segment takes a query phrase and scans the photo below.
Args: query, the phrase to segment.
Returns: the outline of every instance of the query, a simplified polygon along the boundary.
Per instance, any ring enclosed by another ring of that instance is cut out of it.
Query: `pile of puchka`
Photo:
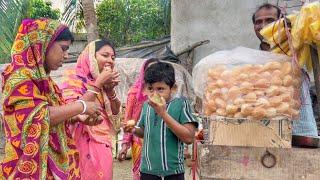
[[[236,66],[230,69],[225,65],[217,65],[208,70],[207,83],[204,100],[204,113],[208,116],[219,116],[233,118],[243,118],[255,120],[261,120],[266,118],[270,120],[274,119],[278,119],[282,117],[287,117],[290,119],[298,117],[300,104],[299,100],[300,76],[300,70],[294,67],[290,61],[270,61],[270,62],[263,64]]]

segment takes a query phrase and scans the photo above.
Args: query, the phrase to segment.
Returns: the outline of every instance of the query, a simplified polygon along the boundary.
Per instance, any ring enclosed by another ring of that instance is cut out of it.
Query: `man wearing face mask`
[[[309,88],[309,78],[307,73],[302,69],[304,75],[301,90],[301,102],[300,117],[299,121],[293,121],[293,135],[310,136],[314,137],[318,136],[317,128],[313,112],[312,105]],[[264,28],[267,25],[279,19],[281,14],[281,9],[274,5],[267,3],[258,7],[258,8],[254,13],[252,17],[252,21],[254,25],[254,29],[256,34],[260,41],[260,50],[266,51],[270,51],[270,45],[265,41],[263,37],[260,33],[260,30]]]
[[[280,8],[271,4],[264,4],[258,8],[255,12],[252,17],[252,20],[254,25],[254,29],[257,37],[259,38],[260,42],[260,50],[267,51],[271,50],[270,49],[270,45],[266,42],[264,40],[261,34],[260,35],[260,30],[267,25],[279,19],[281,11]]]

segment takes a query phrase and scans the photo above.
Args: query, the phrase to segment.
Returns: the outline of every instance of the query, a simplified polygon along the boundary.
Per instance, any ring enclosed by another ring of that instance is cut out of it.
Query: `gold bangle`
[[[112,101],[113,100],[117,99],[117,94],[115,92],[110,98],[108,95],[108,99]]]
[[[89,89],[86,91],[89,92],[93,93],[97,95],[99,95],[99,92]]]
[[[101,91],[101,88],[97,87],[96,85],[92,84],[91,86],[97,89],[99,90],[97,91]]]

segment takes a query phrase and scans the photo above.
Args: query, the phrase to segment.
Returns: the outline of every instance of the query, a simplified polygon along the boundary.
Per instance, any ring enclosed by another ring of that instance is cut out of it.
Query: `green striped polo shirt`
[[[142,173],[150,174],[160,176],[166,176],[176,174],[184,173],[184,143],[167,127],[165,123],[160,116],[156,115],[154,109],[147,103],[145,103],[142,110],[141,116],[139,121],[138,126],[144,128],[144,139],[143,144],[141,169],[140,169]],[[194,117],[193,117],[190,105],[185,98],[175,98],[167,103],[167,108],[168,114],[181,124],[194,123],[197,128],[198,123]]]

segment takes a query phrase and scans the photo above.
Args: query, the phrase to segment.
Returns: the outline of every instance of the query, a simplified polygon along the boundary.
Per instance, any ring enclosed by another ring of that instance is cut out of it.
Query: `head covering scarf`
[[[49,51],[57,37],[66,27],[58,22],[47,19],[39,19],[35,20],[27,19],[22,22],[19,28],[11,52],[12,62],[6,68],[2,74],[3,78],[3,99],[4,121],[6,139],[5,152],[5,156],[0,168],[0,177],[7,179],[44,179],[48,178],[63,179],[79,179],[80,173],[78,166],[79,153],[76,150],[74,142],[67,130],[67,123],[61,123],[55,126],[50,126],[49,110],[48,106],[57,106],[65,104],[59,89],[49,76],[46,74],[44,66],[47,51]]]
[[[95,81],[99,74],[100,74],[97,61],[95,57],[95,42],[100,40],[95,40],[97,41],[90,42],[83,51],[78,58],[75,69],[70,69],[66,70],[65,76],[60,87],[62,88],[64,98],[68,101],[73,101],[85,94],[88,88],[95,83]],[[105,91],[102,90],[98,96],[99,103],[102,109],[104,109],[102,115],[104,119],[101,124],[94,126],[89,126],[79,123],[75,128],[77,129],[72,129],[73,134],[76,141],[79,137],[80,133],[87,132],[91,138],[98,142],[107,144],[111,146],[112,138],[115,134],[114,126],[112,121],[113,119],[113,115],[111,109],[110,102],[107,96]],[[81,128],[81,132],[77,131]]]
[[[136,80],[136,81],[133,86],[133,89],[135,89],[135,92],[133,93],[136,93],[136,98],[138,102],[142,103],[147,100],[147,96],[143,93],[144,85],[144,76],[146,67],[149,63],[147,59],[143,64],[141,68],[137,79]]]

